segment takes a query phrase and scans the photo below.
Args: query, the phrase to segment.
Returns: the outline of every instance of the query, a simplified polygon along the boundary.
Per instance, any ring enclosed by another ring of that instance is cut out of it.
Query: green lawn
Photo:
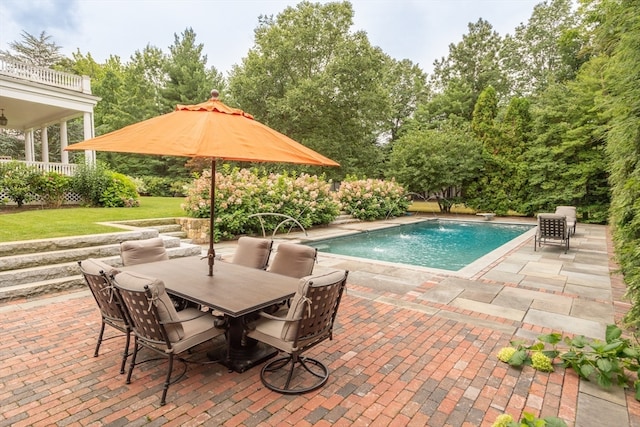
[[[132,208],[89,208],[81,207],[54,209],[40,209],[17,212],[11,212],[11,208],[0,209],[0,242],[38,239],[114,232],[123,230],[117,228],[96,224],[101,222],[172,217],[182,217],[187,215],[179,205],[184,202],[184,198],[154,197],[140,197],[140,207]]]

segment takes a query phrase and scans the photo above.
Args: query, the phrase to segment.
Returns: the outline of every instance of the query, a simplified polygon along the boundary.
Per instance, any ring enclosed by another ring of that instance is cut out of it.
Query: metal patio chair
[[[168,367],[160,404],[165,405],[169,385],[176,382],[186,373],[186,362],[193,362],[177,356],[192,349],[196,346],[222,335],[224,331],[216,328],[214,324],[214,317],[207,313],[191,307],[177,313],[164,287],[164,283],[160,280],[131,272],[122,272],[111,279],[121,295],[135,338],[133,351],[127,376],[126,383],[130,383],[134,367],[139,364],[153,359],[137,362],[138,351],[143,347],[149,349],[163,357],[168,357]],[[181,374],[172,380],[171,376],[174,362],[176,358],[184,363],[184,369]]]
[[[536,234],[534,238],[534,250],[544,244],[555,244],[563,247],[565,254],[569,248],[570,238],[569,229],[567,225],[566,217],[563,215],[544,213],[538,214],[538,224]]]
[[[235,264],[246,266],[251,268],[266,269],[267,267],[270,255],[272,249],[273,241],[269,239],[258,238],[254,237],[245,236],[238,238],[238,245],[231,262]]]
[[[300,279],[298,290],[285,317],[280,317],[261,312],[261,318],[247,330],[247,336],[276,348],[287,355],[266,363],[261,370],[261,380],[268,389],[286,394],[301,394],[317,389],[327,382],[330,370],[321,361],[302,355],[308,350],[327,339],[333,339],[333,329],[338,308],[346,283],[348,271],[336,271],[325,275],[310,276]]]
[[[275,255],[267,271],[275,273],[297,278],[301,278],[312,274],[317,257],[317,249],[306,245],[290,243],[285,243],[278,244]]]
[[[129,353],[130,338],[132,329],[125,314],[117,291],[107,276],[117,271],[113,267],[99,260],[89,258],[83,261],[78,261],[81,272],[99,308],[101,316],[101,326],[94,354],[94,358],[98,356],[100,347],[103,340],[105,324],[123,333],[126,337],[125,346],[123,351],[120,372],[123,375],[125,366]]]
[[[168,260],[169,258],[162,238],[158,237],[139,240],[131,240],[122,242],[120,246],[120,253],[123,265],[127,266],[159,261]]]

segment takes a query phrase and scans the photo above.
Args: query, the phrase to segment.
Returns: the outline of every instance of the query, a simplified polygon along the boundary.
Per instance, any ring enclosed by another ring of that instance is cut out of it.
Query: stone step
[[[157,218],[153,219],[130,220],[122,221],[117,221],[106,223],[119,227],[131,229],[144,228],[154,228],[179,224],[176,218]]]
[[[182,242],[186,242],[190,243],[191,240],[186,237],[188,237],[186,232],[180,231],[177,231],[173,232],[163,232],[162,234],[163,236],[174,237],[179,238]]]
[[[156,225],[148,227],[151,228],[158,230],[159,234],[165,234],[175,232],[182,232],[182,227],[178,224],[169,224],[165,225]]]
[[[77,262],[89,258],[96,258],[115,267],[121,266],[120,249],[121,242],[129,240],[138,240],[158,237],[162,238],[169,257],[202,256],[203,252],[201,246],[190,243],[175,218],[129,221],[118,223],[109,223],[127,230],[113,233],[0,243],[0,301],[77,288],[86,286]]]
[[[117,267],[122,265],[119,250],[119,246],[113,246],[117,251],[104,256],[105,250],[100,254],[97,252],[79,252],[75,253],[75,258],[71,259],[65,258],[65,261],[55,261],[45,258],[52,253],[38,254],[32,254],[28,257],[41,257],[42,261],[37,266],[27,265],[18,268],[17,261],[13,268],[4,271],[0,271],[0,290],[6,287],[24,285],[29,283],[63,278],[67,276],[80,274],[80,270],[76,262],[89,258],[97,258],[110,265]],[[167,248],[167,253],[170,258],[189,256],[198,256],[202,255],[202,250],[199,245],[183,244],[176,247]],[[68,251],[65,255],[70,256],[72,251]]]
[[[69,237],[9,242],[0,243],[0,257],[13,256],[17,255],[53,251],[66,249],[96,246],[114,244],[119,244],[124,241],[129,240],[138,240],[159,237],[159,232],[154,229],[150,228],[148,229],[139,229],[130,231]]]
[[[0,288],[0,302],[18,298],[32,297],[37,295],[87,287],[87,286],[82,275],[74,275],[59,278],[40,281],[24,284]]]
[[[30,267],[44,266],[76,261],[89,258],[103,258],[120,254],[120,243],[115,243],[111,244],[75,247],[67,249],[57,250],[51,250],[44,252],[35,252],[11,256],[7,256],[0,258],[0,271],[5,271],[25,268]],[[179,237],[166,236],[162,236],[167,250],[180,247],[182,243]]]

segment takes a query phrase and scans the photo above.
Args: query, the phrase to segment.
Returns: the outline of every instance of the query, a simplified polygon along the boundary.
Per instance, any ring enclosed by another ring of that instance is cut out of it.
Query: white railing
[[[91,93],[90,88],[90,79],[86,76],[81,76],[23,63],[12,60],[4,56],[0,56],[0,74],[7,76],[14,77],[30,81],[86,93]]]
[[[69,176],[73,176],[75,172],[77,165],[75,164],[52,163],[48,162],[26,161],[19,160],[15,160],[25,164],[28,166],[36,167],[38,169],[43,172],[56,172],[63,175]],[[0,158],[0,163],[6,163],[14,160],[3,158]]]

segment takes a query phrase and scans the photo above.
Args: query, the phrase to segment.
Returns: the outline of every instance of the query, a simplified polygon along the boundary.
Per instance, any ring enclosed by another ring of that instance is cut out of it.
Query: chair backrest
[[[306,245],[290,243],[282,243],[278,245],[276,253],[268,270],[271,272],[296,278],[301,278],[312,274],[317,255],[317,249]]]
[[[575,220],[576,218],[576,207],[574,206],[557,206],[555,212],[556,214],[566,216],[568,220],[569,219]]]
[[[238,245],[231,262],[237,264],[258,269],[266,269],[269,259],[272,247],[273,241],[269,239],[257,238],[253,237],[243,236],[238,239]]]
[[[538,214],[538,236],[548,238],[565,239],[568,234],[568,229],[565,215],[551,214]]]
[[[163,239],[159,237],[154,238],[139,240],[122,241],[120,248],[122,262],[124,266],[127,266],[164,260],[168,260],[169,258],[165,248]]]
[[[90,258],[86,260],[77,262],[86,282],[94,297],[103,317],[108,319],[126,323],[127,319],[121,307],[117,292],[109,278],[111,274],[119,272],[111,266],[99,260]]]
[[[165,345],[170,348],[172,342],[176,342],[184,337],[184,330],[173,304],[165,290],[164,282],[155,278],[131,272],[122,272],[113,277],[113,282],[119,292],[128,314],[133,331],[139,338],[158,345]]]
[[[308,276],[301,279],[296,293],[292,300],[291,305],[286,317],[287,321],[284,326],[280,338],[285,341],[293,342],[294,347],[304,347],[313,345],[327,338],[332,338],[333,326],[343,291],[346,285],[348,271],[335,271],[324,275]]]

